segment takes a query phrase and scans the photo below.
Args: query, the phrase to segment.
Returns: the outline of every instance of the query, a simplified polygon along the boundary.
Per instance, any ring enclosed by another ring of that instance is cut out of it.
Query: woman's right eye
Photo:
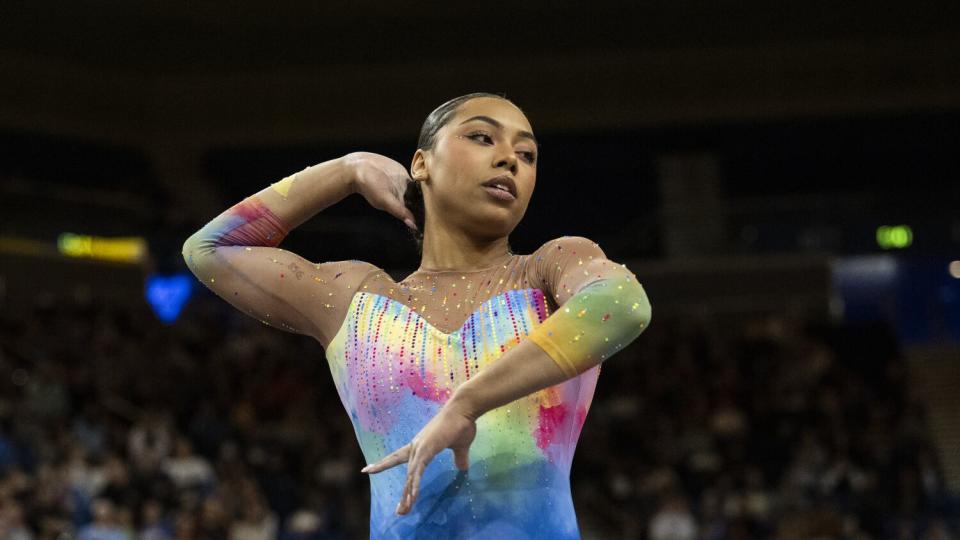
[[[477,137],[484,137],[490,142],[492,142],[492,138],[487,134],[482,132],[477,132],[467,135],[467,137],[472,139],[477,140]]]

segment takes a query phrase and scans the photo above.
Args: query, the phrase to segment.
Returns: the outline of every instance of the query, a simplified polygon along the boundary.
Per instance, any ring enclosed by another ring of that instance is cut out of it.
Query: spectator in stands
[[[113,538],[136,533],[147,540],[252,538],[317,539],[365,537],[368,480],[356,473],[363,461],[323,362],[323,350],[307,341],[287,340],[200,299],[185,314],[185,323],[167,327],[136,314],[87,302],[44,300],[33,314],[0,314],[0,538]],[[593,407],[603,412],[587,424],[572,475],[584,537],[729,539],[741,537],[814,538],[957,538],[957,506],[946,489],[937,456],[929,442],[925,409],[908,394],[902,361],[894,352],[872,351],[869,366],[859,366],[857,349],[882,331],[857,332],[770,316],[721,328],[717,320],[671,321],[665,318],[650,332],[644,349],[622,351],[640,358],[604,368]],[[228,331],[207,322],[210,318],[226,319]]]

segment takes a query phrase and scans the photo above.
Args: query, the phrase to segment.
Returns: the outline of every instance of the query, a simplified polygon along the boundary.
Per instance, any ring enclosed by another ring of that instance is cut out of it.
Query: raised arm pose
[[[187,239],[183,254],[190,268],[203,283],[239,309],[277,328],[312,336],[322,344],[336,387],[368,464],[362,472],[371,473],[371,538],[534,538],[557,539],[580,538],[568,480],[573,453],[593,396],[601,363],[634,340],[649,324],[652,309],[642,286],[625,266],[608,260],[598,244],[579,236],[560,236],[527,255],[512,254],[507,237],[524,215],[536,183],[537,143],[525,114],[508,99],[480,92],[449,100],[428,115],[409,169],[381,155],[355,153],[308,168],[266,188],[230,208]],[[375,265],[355,260],[316,264],[276,247],[290,230],[351,193],[359,193],[374,206],[404,221],[414,232],[422,251],[420,268],[398,283]]]

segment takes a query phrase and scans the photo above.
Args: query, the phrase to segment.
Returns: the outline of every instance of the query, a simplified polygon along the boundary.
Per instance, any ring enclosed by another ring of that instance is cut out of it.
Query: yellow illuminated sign
[[[140,262],[146,257],[147,247],[145,239],[138,237],[130,237],[108,238],[68,233],[63,233],[58,238],[57,245],[60,253],[67,256],[89,258],[121,262]]]

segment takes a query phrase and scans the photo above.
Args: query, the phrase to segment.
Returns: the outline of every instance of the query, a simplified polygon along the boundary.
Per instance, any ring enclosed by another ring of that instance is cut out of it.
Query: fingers
[[[425,465],[421,465],[417,467],[416,475],[415,473],[412,486],[411,493],[411,502],[416,499],[419,492],[419,488],[420,482],[422,478]]]
[[[398,504],[396,514],[401,515],[406,514],[411,510],[416,498],[418,491],[420,480],[427,464],[423,459],[416,459],[409,462],[407,478],[401,494],[401,499]]]
[[[464,448],[453,448],[455,465],[459,470],[464,471],[468,470],[469,466],[469,446]]]
[[[407,206],[405,200],[405,193],[409,186],[402,189],[398,197],[398,205],[397,212],[394,213],[398,217],[411,228],[416,230],[417,228],[415,223],[415,219],[413,214]],[[412,182],[408,175],[407,178],[408,181]]]
[[[381,173],[376,179],[371,179],[365,182],[358,181],[358,191],[374,208],[384,211],[407,224],[407,226],[416,229],[415,220],[413,215],[404,202],[404,190],[389,187],[390,179]]]
[[[386,469],[391,468],[397,465],[408,461],[411,449],[411,444],[407,444],[385,457],[377,463],[365,466],[361,471],[363,473],[376,473]]]
[[[392,205],[391,212],[394,216],[401,220],[409,227],[413,229],[417,228],[415,224],[415,219],[412,213],[403,202],[402,200],[398,200]]]
[[[396,512],[399,515],[406,514],[412,506],[410,499],[410,490],[412,482],[412,476],[413,465],[412,462],[408,465],[408,473],[401,493],[400,500],[397,505]]]
[[[384,211],[405,223],[409,227],[416,229],[415,219],[412,213],[405,203],[402,196],[397,196],[394,192],[388,193],[378,193],[375,205],[372,201],[373,206]]]

